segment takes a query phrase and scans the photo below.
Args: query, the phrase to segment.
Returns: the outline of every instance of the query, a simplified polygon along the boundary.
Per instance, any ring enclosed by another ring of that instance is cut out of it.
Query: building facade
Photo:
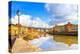
[[[67,24],[59,26],[56,25],[56,26],[52,28],[52,31],[55,32],[77,32],[78,30],[78,25],[72,24],[69,22]]]
[[[65,26],[64,24],[65,30],[65,32],[77,32],[78,30],[78,25],[71,24],[69,21]]]

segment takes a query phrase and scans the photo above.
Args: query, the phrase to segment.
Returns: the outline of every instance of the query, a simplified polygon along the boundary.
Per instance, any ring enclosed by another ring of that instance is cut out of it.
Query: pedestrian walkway
[[[30,52],[34,52],[41,51],[41,49],[37,47],[32,45],[26,41],[21,38],[18,38],[16,39],[11,51],[13,52],[11,53],[19,53]]]

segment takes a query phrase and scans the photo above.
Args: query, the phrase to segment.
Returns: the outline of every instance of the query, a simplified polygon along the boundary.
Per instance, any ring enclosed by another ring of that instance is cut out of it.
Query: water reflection
[[[60,35],[54,35],[53,38],[54,36],[54,40],[58,42],[62,42],[69,45],[70,46],[72,44],[78,44],[78,36],[72,36]]]
[[[40,48],[44,51],[51,51],[56,50],[60,50],[73,49],[77,49],[78,47],[76,43],[72,43],[75,41],[77,40],[75,40],[70,44],[72,45],[68,45],[65,40],[67,40],[67,38],[70,38],[68,37],[66,38],[66,36],[64,40],[62,35],[62,37],[60,36],[52,36],[48,34],[47,33],[46,37],[43,36],[38,39],[31,40],[30,42],[31,44],[36,46]],[[60,40],[60,38],[61,38],[61,39]],[[72,41],[72,38],[71,39]]]

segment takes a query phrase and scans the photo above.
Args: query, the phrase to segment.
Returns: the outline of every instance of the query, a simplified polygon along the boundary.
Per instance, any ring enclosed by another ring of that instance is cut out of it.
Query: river
[[[46,34],[46,36],[42,35],[43,36],[37,39],[34,39],[29,41],[31,44],[36,46],[42,49],[42,51],[48,51],[61,50],[73,50],[78,49],[78,37],[76,36],[67,36],[61,35],[63,36],[59,35],[52,35]]]

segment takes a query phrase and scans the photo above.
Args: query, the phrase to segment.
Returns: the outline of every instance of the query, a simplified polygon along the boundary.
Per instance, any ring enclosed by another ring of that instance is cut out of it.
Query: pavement
[[[30,44],[29,42],[24,40],[25,39],[20,38],[16,38],[16,39],[11,50],[12,53],[18,53],[31,52],[37,52],[41,51],[41,49],[35,46]]]

